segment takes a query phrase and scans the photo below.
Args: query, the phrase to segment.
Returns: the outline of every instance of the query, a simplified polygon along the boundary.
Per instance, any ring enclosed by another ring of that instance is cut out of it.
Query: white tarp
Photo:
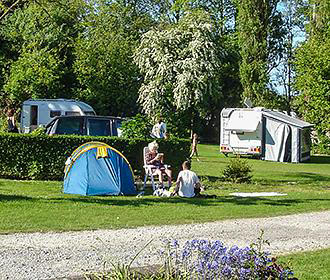
[[[253,111],[233,111],[231,115],[228,123],[225,129],[227,130],[236,131],[252,132],[256,131],[256,130],[258,126],[261,121],[261,113],[260,113]]]
[[[285,146],[288,139],[290,133],[290,129],[289,125],[267,118],[266,123],[265,147],[265,160],[276,161],[283,162],[285,158],[286,147]]]

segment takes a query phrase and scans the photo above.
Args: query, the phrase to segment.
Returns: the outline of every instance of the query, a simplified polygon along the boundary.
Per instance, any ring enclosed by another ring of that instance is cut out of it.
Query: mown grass
[[[235,218],[240,218],[274,216],[315,211],[330,210],[330,157],[314,157],[310,163],[296,164],[291,164],[268,162],[251,159],[247,160],[253,169],[253,183],[240,185],[223,182],[221,178],[222,171],[230,159],[219,154],[217,145],[200,145],[201,162],[193,161],[193,168],[201,177],[204,184],[208,187],[206,193],[218,195],[215,199],[207,199],[162,198],[146,195],[140,198],[132,197],[112,197],[108,196],[88,197],[62,194],[62,182],[30,181],[0,180],[0,233],[46,231],[61,231],[106,228],[118,228],[151,225],[178,224],[203,222]],[[230,192],[243,192],[266,191],[275,191],[287,193],[288,196],[249,198],[240,198],[231,196]]]
[[[330,276],[330,249],[324,249],[320,250],[311,252],[304,252],[295,254],[291,254],[286,256],[282,256],[278,258],[279,261],[288,264],[294,272],[294,276],[299,279],[310,280],[328,280]]]

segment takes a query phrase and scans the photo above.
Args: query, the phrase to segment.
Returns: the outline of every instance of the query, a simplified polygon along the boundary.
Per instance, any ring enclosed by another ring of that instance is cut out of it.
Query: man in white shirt
[[[153,125],[151,136],[154,138],[164,138],[167,130],[166,129],[166,125],[160,117],[158,121],[154,126]]]
[[[179,173],[176,184],[176,188],[173,194],[177,194],[182,197],[189,197],[199,196],[202,187],[198,177],[195,172],[194,172],[190,170],[191,166],[190,162],[189,161],[185,161],[182,165],[183,170]]]

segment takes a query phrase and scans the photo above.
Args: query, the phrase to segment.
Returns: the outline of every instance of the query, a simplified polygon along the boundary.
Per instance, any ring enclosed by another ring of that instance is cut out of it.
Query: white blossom
[[[143,35],[140,46],[135,53],[134,60],[144,77],[144,82],[139,91],[139,101],[144,111],[150,115],[159,108],[159,104],[166,98],[166,94],[171,94],[174,106],[179,110],[184,110],[199,103],[207,92],[207,88],[217,69],[220,65],[220,60],[213,37],[212,30],[212,25],[206,13],[204,18],[196,17],[189,17],[178,24],[178,25],[167,30],[152,30]]]

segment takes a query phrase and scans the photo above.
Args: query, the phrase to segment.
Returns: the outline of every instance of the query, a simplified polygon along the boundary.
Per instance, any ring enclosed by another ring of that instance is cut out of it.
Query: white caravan
[[[20,126],[20,131],[23,133],[28,133],[32,131],[36,128],[40,126],[44,126],[50,122],[54,117],[61,116],[70,116],[91,115],[95,115],[95,112],[91,106],[83,102],[75,100],[67,99],[30,99],[23,102],[21,113]]]
[[[221,115],[220,144],[220,151],[226,155],[229,153],[252,155],[266,160],[284,162],[301,162],[310,159],[310,129],[313,125],[281,112],[258,107],[256,108],[226,108],[222,110]]]

